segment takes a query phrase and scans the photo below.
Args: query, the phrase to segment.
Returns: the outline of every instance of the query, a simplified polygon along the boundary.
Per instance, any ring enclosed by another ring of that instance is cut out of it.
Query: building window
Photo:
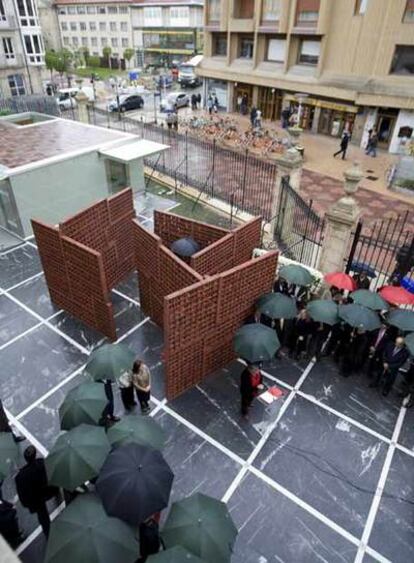
[[[233,16],[237,19],[249,19],[253,18],[254,14],[254,0],[234,0],[234,12]]]
[[[212,56],[227,56],[227,33],[212,33]]]
[[[119,14],[127,14],[128,12],[128,8],[125,6],[121,6],[118,8]]]
[[[118,40],[117,38],[113,38],[112,37],[111,42],[112,47],[118,47]]]
[[[98,6],[97,8],[98,14],[106,14],[106,7],[104,6]]]
[[[189,25],[189,6],[177,6],[170,8],[170,20],[172,26],[184,26],[184,27]]]
[[[0,21],[6,21],[5,8],[4,10],[3,0],[0,0]]]
[[[77,13],[80,14],[85,14],[86,12],[86,7],[84,6],[77,6]]]
[[[63,44],[67,46],[69,45],[69,37],[65,36],[63,38]]]
[[[68,14],[71,15],[75,15],[76,13],[76,8],[73,6],[68,6],[67,11]]]
[[[106,31],[106,22],[99,22],[99,30],[102,31]]]
[[[302,40],[300,46],[298,64],[317,65],[319,60],[321,43],[318,41],[306,40]]]
[[[98,44],[97,39],[96,37],[91,37],[91,46],[96,47],[97,47]]]
[[[282,63],[285,61],[286,49],[286,39],[273,38],[269,38],[267,45],[267,56],[266,60],[268,61]]]
[[[221,17],[221,0],[208,0],[208,18],[209,22],[219,22]]]
[[[42,56],[43,52],[43,48],[42,41],[40,35],[24,35],[24,39],[25,49],[30,63],[43,63],[43,58]]]
[[[407,2],[403,20],[404,23],[414,23],[414,0],[407,0]]]
[[[58,10],[59,15],[66,15],[67,13],[66,8],[64,7],[60,7]]]
[[[357,15],[361,15],[366,13],[364,12],[366,12],[369,0],[356,0],[355,9],[355,14]]]
[[[81,40],[82,46],[87,47],[88,45],[88,38],[86,37],[82,37]]]
[[[17,6],[21,24],[24,27],[30,26],[34,26],[38,25],[36,12],[33,0],[17,0]]]
[[[89,22],[89,27],[90,31],[96,31],[97,28],[96,23],[97,22]]]
[[[123,38],[121,39],[122,45],[123,48],[127,48],[128,46],[128,38]]]
[[[77,29],[77,23],[75,22],[70,22],[70,30],[72,31],[76,31]]]
[[[117,27],[116,22],[110,22],[110,31],[116,31],[117,29]]]
[[[303,23],[303,22],[307,23],[308,22],[316,22],[318,21],[319,13],[318,11],[300,11],[298,15],[297,22]]]
[[[16,96],[25,95],[26,93],[23,75],[17,74],[15,75],[10,75],[6,78],[8,78],[8,82],[12,96]]]
[[[112,57],[116,59],[120,58],[119,57],[119,53],[115,52],[113,54],[112,52]]]
[[[128,22],[122,22],[121,21],[120,26],[121,31],[125,32],[128,31]]]
[[[144,7],[143,14],[144,12],[144,25],[148,26],[149,25],[162,25],[162,8],[160,7]]]
[[[244,37],[240,38],[239,45],[239,58],[250,59],[254,58],[253,57],[254,41],[253,37],[249,36],[248,37]]]
[[[67,22],[61,22],[61,27],[62,31],[67,31],[68,29],[68,27]]]
[[[108,42],[107,38],[101,38],[101,46],[107,46]]]
[[[15,57],[12,41],[12,38],[8,37],[4,37],[2,40],[4,53],[6,59],[14,59]]]
[[[87,6],[87,14],[96,14],[96,7],[94,6]]]
[[[79,45],[79,41],[78,37],[73,37],[72,39],[72,43],[74,47],[78,47]]]
[[[80,22],[80,31],[86,31],[87,27],[86,28],[86,23],[84,22]]]
[[[394,55],[391,67],[391,74],[406,75],[414,75],[414,45],[400,45],[396,46]]]
[[[263,0],[263,4],[262,21],[278,21],[280,18],[280,0]]]
[[[118,10],[116,6],[109,6],[108,9],[108,14],[117,14],[118,12]]]

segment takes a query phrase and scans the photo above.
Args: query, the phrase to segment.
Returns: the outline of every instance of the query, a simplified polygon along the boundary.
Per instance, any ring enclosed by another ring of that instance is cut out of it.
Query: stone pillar
[[[80,91],[76,94],[75,98],[77,102],[78,109],[79,121],[83,123],[89,124],[89,114],[87,105],[88,103],[88,98],[85,93],[81,90],[78,90]]]
[[[252,106],[258,107],[259,91],[259,87],[257,86],[253,86],[252,95]]]
[[[318,133],[319,123],[320,118],[322,109],[321,108],[317,106],[314,110],[314,115],[312,125],[312,133],[316,134]]]
[[[294,148],[289,148],[284,154],[274,158],[277,165],[276,183],[273,194],[271,217],[271,233],[274,233],[276,227],[278,211],[280,204],[280,199],[282,192],[282,181],[284,177],[289,176],[289,182],[292,188],[298,193],[300,192],[300,187],[302,171],[303,160],[299,152]],[[286,210],[286,216],[288,219],[290,216],[293,220],[293,213]],[[287,232],[291,226],[291,225],[285,224]]]
[[[324,273],[344,270],[345,259],[349,250],[349,245],[352,231],[358,220],[360,213],[359,207],[353,196],[357,191],[359,183],[364,176],[357,162],[355,162],[352,169],[348,170],[344,174],[345,179],[344,186],[345,195],[338,200],[328,211],[325,216],[326,225],[323,245],[319,263],[319,269]]]

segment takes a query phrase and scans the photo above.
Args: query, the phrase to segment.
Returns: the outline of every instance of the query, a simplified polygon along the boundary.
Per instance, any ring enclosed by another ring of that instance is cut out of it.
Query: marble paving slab
[[[306,367],[307,363],[303,364],[292,360],[286,356],[284,354],[280,360],[276,358],[271,362],[265,362],[263,365],[263,370],[291,386],[294,386],[297,382],[302,374],[305,367]]]
[[[42,271],[40,260],[37,249],[27,244],[26,245],[19,247],[13,251],[3,254],[0,253],[0,288],[4,289],[8,289],[17,284],[22,282],[28,278]]]
[[[228,506],[239,532],[234,549],[232,563],[350,563],[354,560],[357,551],[356,547],[258,478],[249,473],[243,480],[229,501]]]
[[[9,299],[6,295],[0,295],[0,346],[6,344],[6,343],[29,329],[40,322],[34,316],[27,312],[13,301]]]
[[[139,292],[138,277],[136,272],[132,272],[117,285],[115,289],[127,296],[139,302]]]
[[[42,275],[21,285],[10,292],[17,299],[39,315],[45,319],[56,313],[59,309],[50,299],[48,288],[44,276]]]
[[[371,381],[363,375],[357,376],[343,377],[334,362],[324,358],[321,362],[317,363],[307,377],[300,390],[311,395],[321,402],[324,403],[386,437],[391,438],[398,417],[401,401],[394,392],[387,397],[383,397],[380,390],[367,387]]]
[[[86,356],[66,340],[52,330],[43,325],[19,339],[1,351],[0,394],[5,405],[14,415],[18,414],[74,371],[85,362]]]
[[[259,469],[350,532],[358,536],[362,533],[386,454],[387,445],[363,431],[351,426],[344,421],[300,397],[295,397],[281,420],[262,449],[254,464]]]
[[[410,407],[412,408],[407,409],[402,428],[400,434],[398,442],[400,444],[414,452],[414,407]]]

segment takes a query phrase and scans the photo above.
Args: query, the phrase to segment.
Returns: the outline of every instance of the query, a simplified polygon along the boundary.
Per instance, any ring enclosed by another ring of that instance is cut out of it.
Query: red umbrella
[[[379,292],[382,297],[388,302],[394,305],[414,305],[414,295],[412,294],[402,287],[396,286],[384,286]]]
[[[342,272],[334,272],[325,275],[324,278],[327,283],[340,289],[352,291],[356,290],[356,284],[351,276]]]

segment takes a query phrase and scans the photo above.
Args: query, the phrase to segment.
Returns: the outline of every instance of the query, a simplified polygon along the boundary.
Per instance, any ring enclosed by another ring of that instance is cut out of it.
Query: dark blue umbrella
[[[377,277],[375,269],[374,269],[368,264],[361,262],[356,261],[351,263],[351,267],[350,270],[356,273],[365,273],[368,277],[375,278]]]
[[[413,294],[414,294],[414,279],[407,276],[401,280],[401,286],[409,292]]]
[[[190,257],[199,251],[201,247],[193,238],[189,237],[185,237],[179,239],[175,241],[171,244],[171,250],[177,255],[181,257]]]

